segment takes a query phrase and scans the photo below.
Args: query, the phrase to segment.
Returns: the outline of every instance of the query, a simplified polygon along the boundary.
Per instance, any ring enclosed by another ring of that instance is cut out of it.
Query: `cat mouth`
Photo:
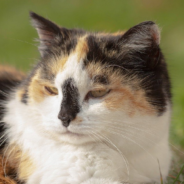
[[[93,142],[94,140],[86,134],[82,133],[78,133],[77,131],[75,132],[67,130],[65,131],[67,132],[63,132],[61,136],[61,140],[65,142],[66,144],[66,142],[74,145],[80,145],[84,144],[88,142]]]
[[[63,135],[74,136],[80,137],[85,135],[77,133],[76,132],[72,132],[68,130],[67,131],[63,133]]]

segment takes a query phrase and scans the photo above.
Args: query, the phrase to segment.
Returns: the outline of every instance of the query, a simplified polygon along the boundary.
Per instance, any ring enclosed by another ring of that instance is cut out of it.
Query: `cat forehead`
[[[82,84],[84,85],[85,82],[88,81],[89,77],[88,72],[84,69],[83,64],[83,59],[81,58],[79,58],[79,53],[73,53],[64,61],[57,61],[60,62],[65,62],[62,67],[63,68],[58,68],[58,71],[55,78],[55,85],[59,87],[60,86],[67,80],[69,79],[73,79],[77,84],[81,83],[81,81],[83,81]]]
[[[49,67],[49,72],[56,77],[56,83],[62,83],[65,79],[69,78],[73,78],[77,81],[81,80],[82,79],[93,78],[102,74],[103,67],[105,70],[105,65],[115,62],[114,61],[119,59],[115,58],[117,56],[115,48],[115,45],[112,50],[113,51],[108,50],[108,53],[106,50],[105,45],[108,45],[109,38],[106,34],[104,35],[103,36],[101,32],[99,36],[85,35],[77,39],[77,43],[74,49],[68,54],[64,54],[57,57],[45,63],[46,66],[47,64],[47,70]],[[49,73],[45,76],[48,77]],[[105,80],[107,79],[102,79]]]

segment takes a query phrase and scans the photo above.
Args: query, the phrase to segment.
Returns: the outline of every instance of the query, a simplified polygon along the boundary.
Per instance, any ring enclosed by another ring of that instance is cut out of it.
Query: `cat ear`
[[[129,29],[119,40],[122,45],[123,43],[123,47],[130,56],[138,58],[141,60],[139,61],[144,61],[145,66],[149,69],[150,68],[151,69],[155,67],[158,63],[160,59],[160,54],[161,52],[159,47],[160,41],[160,32],[158,27],[154,22],[150,21],[145,21],[147,22],[143,22]]]
[[[48,20],[33,12],[30,12],[30,15],[32,24],[36,29],[38,33],[39,37],[40,45],[39,50],[41,54],[41,56],[43,56],[51,49],[50,47],[54,45],[55,46],[60,45],[66,39],[68,35],[67,34],[67,29],[63,28],[61,28],[57,25],[49,20]]]

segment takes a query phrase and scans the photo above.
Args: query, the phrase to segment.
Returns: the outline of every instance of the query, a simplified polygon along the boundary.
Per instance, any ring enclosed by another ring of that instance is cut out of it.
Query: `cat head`
[[[170,98],[169,87],[169,81],[165,62],[159,46],[160,40],[160,35],[158,26],[152,21],[143,22],[131,28],[125,33],[119,32],[114,34],[99,32],[93,33],[78,29],[68,29],[61,27],[50,21],[32,12],[30,14],[32,22],[38,33],[40,45],[39,49],[41,56],[40,62],[34,68],[22,85],[19,94],[20,101],[30,108],[30,113],[34,118],[33,125],[35,128],[39,126],[41,130],[58,138],[63,141],[78,144],[92,141],[101,134],[107,136],[110,134],[107,130],[113,127],[118,127],[126,123],[130,124],[135,123],[138,118],[143,117],[149,118],[162,116],[166,110],[166,106]]]

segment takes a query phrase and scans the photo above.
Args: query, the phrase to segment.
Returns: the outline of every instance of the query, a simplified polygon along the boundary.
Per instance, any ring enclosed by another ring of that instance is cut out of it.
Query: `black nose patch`
[[[79,94],[78,89],[75,84],[74,80],[71,78],[70,78],[66,80],[62,86],[63,98],[61,105],[61,107],[60,111],[58,115],[58,117],[62,122],[63,126],[68,127],[71,121],[75,119],[78,112],[79,114],[80,110],[79,99]]]

